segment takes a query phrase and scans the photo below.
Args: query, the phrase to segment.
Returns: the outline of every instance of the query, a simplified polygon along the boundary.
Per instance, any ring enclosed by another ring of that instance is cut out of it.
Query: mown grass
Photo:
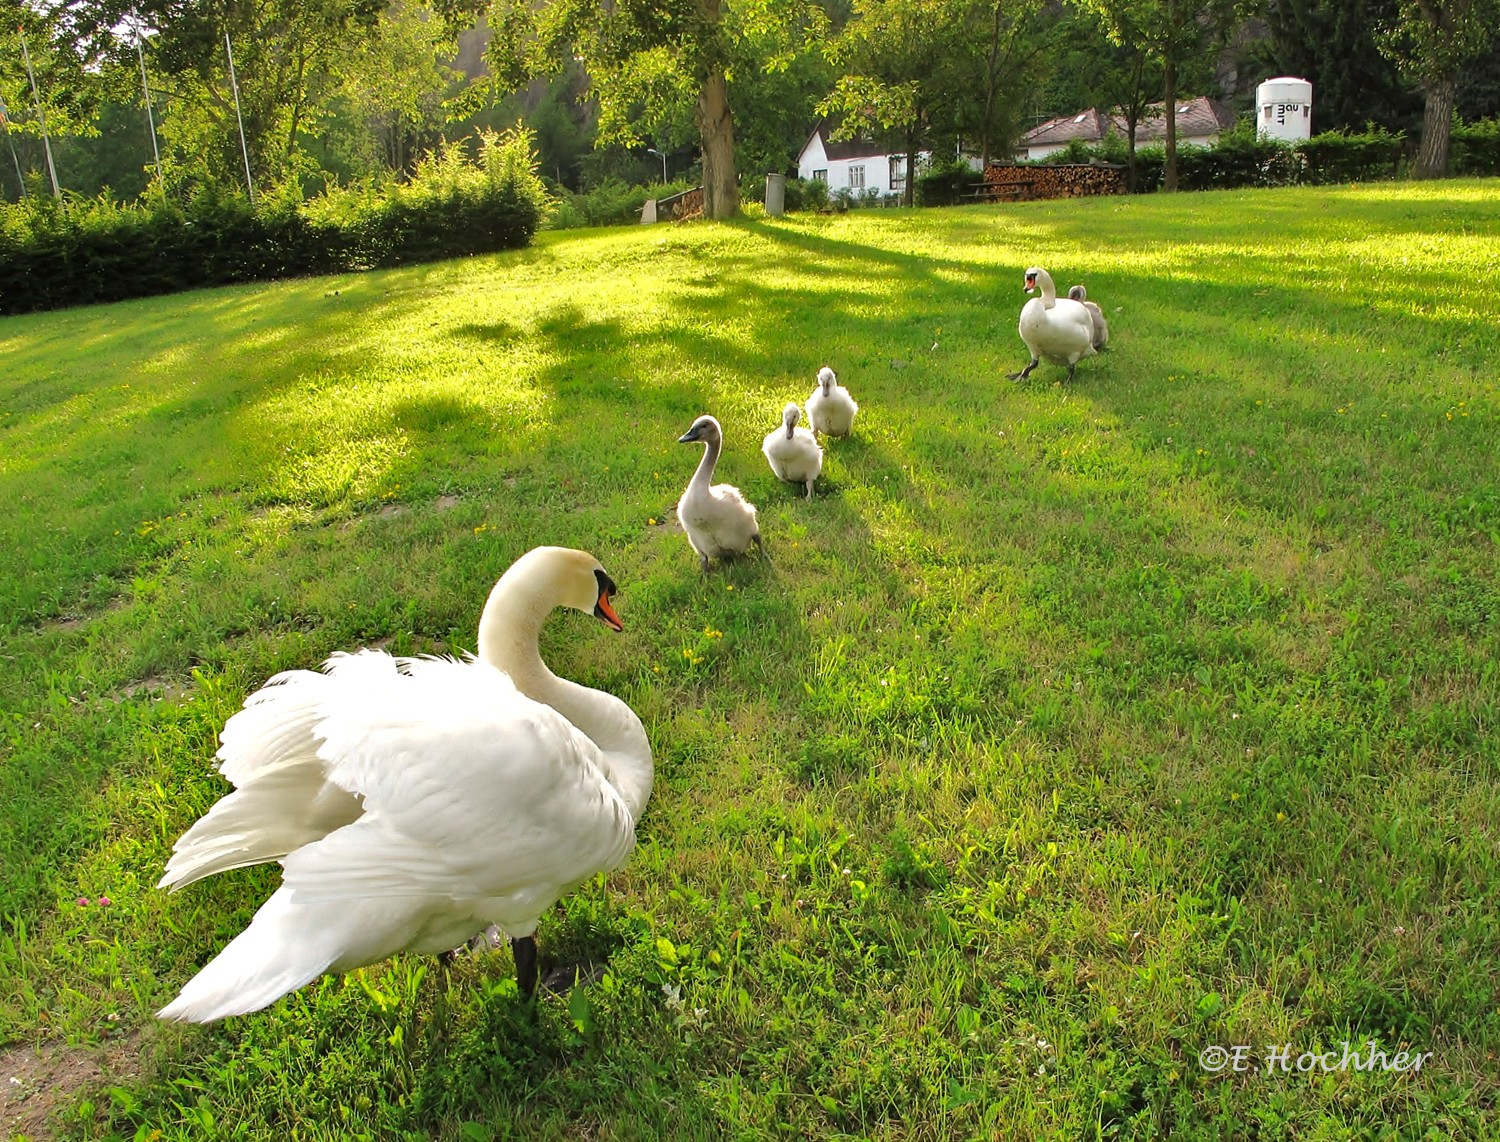
[[[61,1106],[53,1127],[78,1137],[1238,1137],[1486,1137],[1496,1132],[1500,1000],[1497,587],[1500,184],[1450,182],[1308,191],[1242,192],[545,235],[533,250],[417,269],[204,293],[0,322],[0,816],[0,1042],[118,1043],[143,1057],[146,1075]],[[172,840],[224,791],[210,763],[221,723],[269,673],[370,642],[401,652],[470,649],[484,592],[513,557],[539,542],[590,548],[622,586],[623,636],[574,615],[549,625],[543,647],[559,672],[622,695],[647,722],[659,775],[630,870],[576,893],[544,923],[544,956],[608,958],[605,978],[524,1016],[503,953],[444,969],[416,956],[313,986],[259,1014],[205,1030],[156,1026],[149,1015],[244,922],[275,881],[274,869],[230,873],[169,898],[152,888]],[[726,425],[722,474],[757,503],[771,555],[701,577],[684,537],[662,525],[698,457],[674,439],[703,410]],[[1016,386],[1021,270],[1034,263],[1087,286],[1112,319],[1112,349],[1064,388],[1050,366]],[[855,436],[833,444],[813,503],[771,478],[757,443],[827,362],[862,402]],[[1317,1052],[1368,1040],[1434,1052],[1420,1073],[1264,1073],[1267,1045]],[[1205,1073],[1202,1049],[1253,1044],[1256,1073]]]

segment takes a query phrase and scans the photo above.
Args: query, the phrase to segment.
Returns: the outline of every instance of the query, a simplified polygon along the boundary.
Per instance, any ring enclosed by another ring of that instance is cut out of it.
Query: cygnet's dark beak
[[[696,429],[690,429],[677,439],[679,443],[684,443],[697,442],[699,438]]]

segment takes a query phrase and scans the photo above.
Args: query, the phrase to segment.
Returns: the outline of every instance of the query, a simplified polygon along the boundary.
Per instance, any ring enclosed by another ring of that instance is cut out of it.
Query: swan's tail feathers
[[[292,906],[290,894],[280,889],[257,913],[251,924],[185,985],[177,998],[156,1013],[164,1021],[203,1023],[259,1010],[317,978],[332,966],[337,954],[332,942],[308,924],[308,918]]]

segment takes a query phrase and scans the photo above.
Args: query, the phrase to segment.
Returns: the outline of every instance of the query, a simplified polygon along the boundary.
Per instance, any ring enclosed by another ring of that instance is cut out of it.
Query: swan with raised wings
[[[220,771],[235,787],[178,840],[159,886],[175,890],[220,871],[275,860],[284,867],[282,884],[241,932],[158,1013],[162,1019],[200,1023],[257,1010],[326,973],[347,971],[402,952],[435,953],[451,949],[493,924],[510,936],[521,993],[533,996],[538,978],[534,930],[543,912],[578,883],[627,861],[653,782],[652,755],[641,721],[618,697],[556,677],[541,660],[537,639],[544,620],[559,606],[582,610],[621,630],[611,600],[617,588],[596,559],[582,551],[542,546],[518,558],[492,589],[480,618],[477,656],[471,660],[397,658],[376,650],[334,655],[321,671],[293,670],[273,677],[227,722],[221,736]]]

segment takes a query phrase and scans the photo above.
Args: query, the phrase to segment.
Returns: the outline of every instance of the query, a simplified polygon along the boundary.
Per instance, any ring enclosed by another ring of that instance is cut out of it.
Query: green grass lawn
[[[60,1065],[102,1058],[103,1078],[36,1094],[24,1130],[90,1138],[874,1137],[1485,1138],[1500,1132],[1499,546],[1500,542],[1500,182],[1455,182],[1097,200],[546,234],[528,251],[392,272],[207,292],[0,321],[0,1040],[10,1067],[39,1045]],[[623,696],[641,714],[656,752],[657,784],[629,870],[578,891],[543,921],[543,957],[608,959],[603,979],[523,1013],[506,951],[444,967],[414,956],[313,985],[263,1012],[204,1029],[157,1025],[150,1015],[243,924],[276,883],[276,868],[230,872],[169,897],[153,888],[173,840],[227,788],[212,770],[218,728],[268,674],[370,643],[401,653],[471,650],[485,592],[514,557],[543,542],[590,549],[621,585],[622,635],[576,614],[553,619],[542,646],[557,672]],[[725,425],[724,479],[757,503],[769,553],[704,575],[669,514],[701,451],[674,442],[701,411]],[[1101,303],[1112,324],[1111,352],[1016,384],[1023,269],[1038,263]],[[758,444],[829,363],[862,404],[853,437],[831,443],[813,502],[771,476]],[[1367,1044],[1432,1053],[1419,1072],[1295,1069],[1298,1055]],[[1210,1074],[1199,1053],[1242,1043],[1252,1070]],[[1265,1073],[1270,1046],[1291,1049],[1292,1071]]]

